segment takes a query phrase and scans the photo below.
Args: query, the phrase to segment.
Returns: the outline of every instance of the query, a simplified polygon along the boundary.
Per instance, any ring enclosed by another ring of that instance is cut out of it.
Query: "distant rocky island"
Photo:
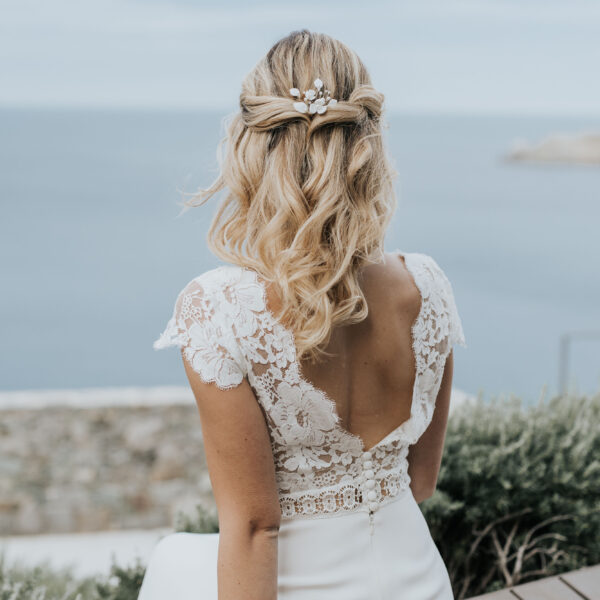
[[[586,133],[582,134],[557,134],[549,136],[537,143],[531,143],[521,140],[514,143],[512,148],[505,158],[510,161],[517,161],[577,164],[600,165],[600,133]]]

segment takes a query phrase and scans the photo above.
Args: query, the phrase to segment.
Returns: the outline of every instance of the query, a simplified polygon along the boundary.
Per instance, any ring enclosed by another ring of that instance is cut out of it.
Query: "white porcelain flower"
[[[313,114],[315,113],[322,114],[326,111],[327,107],[325,104],[325,99],[321,97],[314,101],[310,106],[310,113]]]
[[[294,109],[301,113],[305,113],[308,111],[308,107],[306,103],[304,102],[294,102],[293,105]]]
[[[331,98],[329,90],[325,89],[322,79],[318,78],[314,80],[315,89],[309,89],[304,91],[303,101],[298,101],[293,103],[294,109],[303,114],[308,113],[312,115],[317,114],[324,114],[329,106],[334,106],[338,103],[336,99]],[[290,94],[295,98],[300,98],[300,90],[297,88],[290,88]]]

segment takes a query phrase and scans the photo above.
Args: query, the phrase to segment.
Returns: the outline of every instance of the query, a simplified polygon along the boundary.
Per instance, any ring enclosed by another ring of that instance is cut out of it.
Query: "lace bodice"
[[[411,330],[416,369],[410,417],[372,448],[365,448],[360,438],[342,427],[335,403],[328,395],[303,378],[297,359],[293,332],[282,325],[267,308],[265,287],[253,270],[235,265],[224,265],[206,272],[190,281],[178,295],[173,314],[160,338],[154,342],[154,349],[177,346],[183,349],[184,357],[204,382],[213,382],[222,390],[236,387],[246,378],[263,410],[269,428],[278,486],[282,518],[317,517],[358,510],[373,512],[407,488],[410,483],[407,458],[409,446],[417,441],[431,421],[446,359],[454,344],[466,345],[450,282],[433,258],[425,254],[397,252],[403,257],[421,295],[421,308]]]

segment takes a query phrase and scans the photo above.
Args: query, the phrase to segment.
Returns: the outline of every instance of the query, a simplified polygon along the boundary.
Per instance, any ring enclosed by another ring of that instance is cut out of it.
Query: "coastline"
[[[90,387],[86,388],[0,391],[0,411],[9,410],[40,410],[51,407],[78,408],[76,409],[112,407],[134,407],[183,406],[196,405],[191,389],[187,386],[174,386],[165,386]],[[475,395],[456,388],[452,388],[451,407],[475,398]]]

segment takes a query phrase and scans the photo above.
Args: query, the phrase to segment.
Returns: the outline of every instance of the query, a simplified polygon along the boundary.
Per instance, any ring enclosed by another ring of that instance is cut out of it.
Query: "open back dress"
[[[450,282],[433,258],[425,254],[395,251],[403,260],[421,296],[420,310],[411,330],[416,369],[409,418],[372,447],[366,449],[360,437],[343,429],[333,399],[302,376],[297,359],[293,333],[281,324],[267,308],[266,288],[252,269],[228,264],[206,272],[190,281],[177,297],[174,313],[154,347],[158,349],[173,346],[182,347],[186,359],[204,382],[212,382],[223,390],[235,387],[246,378],[263,410],[270,435],[278,487],[281,516],[278,552],[278,600],[452,600],[449,575],[409,486],[408,448],[417,441],[431,423],[447,357],[454,344],[466,345]],[[154,549],[143,584],[139,600],[192,599],[217,600],[217,535],[177,533],[166,537]]]

